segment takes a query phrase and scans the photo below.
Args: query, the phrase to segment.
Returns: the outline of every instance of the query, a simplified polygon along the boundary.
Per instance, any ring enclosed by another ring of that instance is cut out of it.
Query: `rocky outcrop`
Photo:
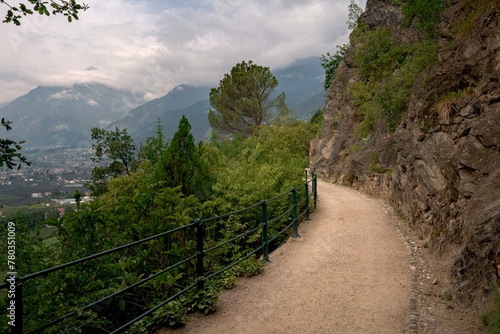
[[[357,81],[356,70],[350,64],[355,47],[347,52],[344,62],[340,65],[332,82],[322,130],[311,144],[311,166],[320,175],[389,199],[431,246],[450,261],[451,288],[457,299],[465,303],[481,300],[500,283],[497,267],[500,262],[500,27],[500,0],[488,0],[476,7],[476,2],[455,0],[444,10],[439,28],[440,43],[439,64],[422,74],[413,86],[411,99],[400,124],[394,133],[388,133],[382,120],[370,138],[359,138],[354,130],[359,119],[348,92],[349,85]],[[369,26],[387,25],[402,38],[411,39],[414,35],[411,29],[403,29],[400,8],[384,0],[368,0],[366,10],[362,17]]]

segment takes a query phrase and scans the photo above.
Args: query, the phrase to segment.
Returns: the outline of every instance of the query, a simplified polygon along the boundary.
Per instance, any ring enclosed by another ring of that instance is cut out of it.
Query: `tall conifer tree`
[[[187,118],[183,115],[179,123],[178,129],[164,153],[161,161],[161,165],[160,169],[167,186],[173,187],[182,186],[182,192],[186,195],[194,195],[201,199],[205,199],[208,195],[208,169],[202,161],[200,150],[201,146],[196,146],[194,138],[190,132],[191,126]]]

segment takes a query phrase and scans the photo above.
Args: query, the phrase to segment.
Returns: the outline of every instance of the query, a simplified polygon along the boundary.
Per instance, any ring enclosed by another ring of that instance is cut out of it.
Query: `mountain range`
[[[141,97],[96,83],[76,84],[70,87],[49,87],[39,86],[25,95],[18,98],[0,109],[1,117],[11,121],[12,130],[4,136],[17,141],[26,140],[25,147],[44,146],[77,146],[82,147],[91,145],[90,128],[95,127],[105,127],[115,120],[126,115],[131,109],[145,102]]]
[[[197,87],[183,84],[174,88],[162,97],[146,102],[140,96],[124,91],[114,89],[98,83],[87,83],[85,84],[75,84],[70,87],[48,87],[40,86],[0,108],[0,116],[12,122],[12,130],[4,136],[17,141],[26,140],[25,147],[55,146],[82,147],[91,146],[90,128],[95,127],[113,129],[117,127],[121,129],[126,128],[136,143],[142,143],[156,131],[157,120],[161,121],[165,137],[170,139],[177,129],[179,120],[183,114],[188,118],[192,127],[191,131],[196,140],[208,139],[211,133],[207,115],[210,108],[209,97],[210,87]],[[326,98],[323,86],[324,72],[318,56],[295,61],[290,66],[272,72],[279,82],[279,86],[275,89],[276,93],[285,92],[287,106],[293,110],[299,119],[308,119],[319,109],[324,107]]]

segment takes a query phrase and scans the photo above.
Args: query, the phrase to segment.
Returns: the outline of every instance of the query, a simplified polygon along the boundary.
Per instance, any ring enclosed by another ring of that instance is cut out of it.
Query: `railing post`
[[[306,221],[310,221],[310,215],[309,198],[309,188],[307,180],[304,184],[305,188],[305,194],[306,212]]]
[[[197,254],[196,263],[196,268],[198,281],[197,286],[198,289],[203,289],[205,281],[203,277],[204,275],[204,264],[203,266],[204,258],[204,233],[203,224],[200,219],[195,219],[194,223],[196,224],[196,256]]]
[[[261,204],[262,208],[262,232],[263,252],[263,261],[264,263],[269,262],[268,251],[269,250],[268,243],[268,231],[267,210],[267,205],[266,201],[262,200],[260,204]]]
[[[294,186],[291,190],[292,194],[292,199],[293,207],[292,212],[293,226],[294,232],[292,236],[293,238],[299,237],[298,230],[298,209],[297,192]]]
[[[6,280],[9,284],[9,288],[7,290],[8,303],[7,310],[7,321],[11,329],[11,334],[23,334],[23,306],[22,287],[22,283],[16,273],[9,273]]]
[[[312,186],[313,196],[314,208],[317,208],[317,175],[316,173],[312,173]]]

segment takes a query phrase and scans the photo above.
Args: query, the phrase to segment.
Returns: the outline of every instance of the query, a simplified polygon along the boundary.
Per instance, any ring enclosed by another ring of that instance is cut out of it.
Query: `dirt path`
[[[402,237],[398,232],[396,225],[378,201],[351,189],[319,181],[318,190],[318,208],[311,216],[311,221],[302,223],[299,229],[300,237],[289,241],[269,255],[271,262],[266,264],[264,273],[252,278],[240,279],[235,288],[221,293],[217,310],[214,314],[207,316],[197,314],[190,316],[186,326],[176,330],[163,330],[158,333],[204,333],[362,333],[409,333],[411,286],[410,254]]]
[[[264,273],[255,277],[239,280],[235,288],[221,293],[216,313],[206,316],[199,314],[190,315],[186,326],[176,330],[167,329],[159,330],[156,334],[207,334],[274,333],[365,334],[370,333],[481,334],[485,332],[480,319],[483,311],[465,307],[456,303],[450,298],[448,269],[450,260],[431,251],[423,240],[404,222],[395,218],[391,208],[381,200],[374,199],[348,188],[319,181],[318,189],[318,207],[311,216],[311,221],[302,223],[299,229],[300,238],[291,239],[270,255],[271,262],[266,264]]]

